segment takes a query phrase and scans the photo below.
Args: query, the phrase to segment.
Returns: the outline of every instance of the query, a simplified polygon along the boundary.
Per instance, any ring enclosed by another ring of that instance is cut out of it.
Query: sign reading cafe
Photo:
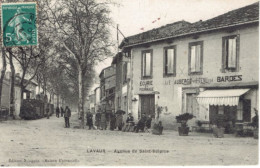
[[[37,7],[36,2],[28,2],[24,3],[3,3],[1,4],[2,14],[2,23],[1,23],[3,39],[3,46],[7,47],[18,46],[26,46],[37,45],[37,29],[36,22],[37,16],[36,9]]]

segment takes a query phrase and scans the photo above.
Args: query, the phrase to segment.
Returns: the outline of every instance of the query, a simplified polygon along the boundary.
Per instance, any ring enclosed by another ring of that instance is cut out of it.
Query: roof
[[[171,38],[194,34],[214,30],[218,30],[224,28],[253,23],[259,23],[259,4],[257,1],[256,3],[231,11],[213,18],[205,21],[201,21],[190,24],[190,23],[183,21],[177,22],[148,31],[143,33],[128,37],[122,41],[119,48],[133,46],[157,41]]]
[[[180,21],[169,24],[166,25],[158,28],[147,31],[139,34],[128,37],[122,41],[122,42],[119,47],[121,48],[122,47],[125,45],[127,46],[131,44],[137,44],[142,42],[146,42],[158,39],[169,36],[170,35],[174,32],[182,28],[187,27],[192,23],[187,22],[183,20],[184,21]]]
[[[112,63],[110,64],[117,64],[117,58],[123,55],[121,54],[123,53],[119,52],[113,57]]]
[[[99,78],[101,78],[101,77],[104,73],[105,71],[111,68],[116,68],[112,65],[110,66],[109,66],[103,69],[102,70],[99,75]]]

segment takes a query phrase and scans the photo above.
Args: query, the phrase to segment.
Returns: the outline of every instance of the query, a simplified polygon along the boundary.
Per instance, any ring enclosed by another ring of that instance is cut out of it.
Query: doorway
[[[154,94],[150,95],[140,95],[141,105],[141,114],[139,114],[138,118],[140,118],[142,114],[146,114],[145,115],[147,118],[150,114],[153,119],[155,116],[155,101]]]

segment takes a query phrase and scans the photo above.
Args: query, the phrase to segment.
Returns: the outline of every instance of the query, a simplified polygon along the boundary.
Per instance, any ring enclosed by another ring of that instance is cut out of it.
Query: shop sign
[[[213,79],[211,78],[190,78],[186,79],[179,79],[175,80],[174,84],[190,85],[193,84],[208,84],[213,82]]]
[[[235,75],[231,76],[218,76],[217,78],[217,82],[231,82],[238,81],[242,81],[242,75]]]
[[[147,80],[143,81],[140,81],[140,86],[139,90],[142,91],[153,91],[153,81],[151,80],[147,81]]]

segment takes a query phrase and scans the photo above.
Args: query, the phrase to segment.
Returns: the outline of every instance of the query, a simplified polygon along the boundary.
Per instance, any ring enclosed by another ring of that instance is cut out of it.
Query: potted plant
[[[259,120],[258,115],[258,110],[254,108],[255,111],[255,115],[252,119],[252,123],[251,124],[254,128],[253,132],[254,138],[254,139],[258,139],[258,133],[259,129],[258,131],[259,125],[258,124]]]
[[[176,117],[177,123],[181,123],[181,127],[178,127],[178,131],[180,136],[187,136],[189,132],[189,127],[187,125],[187,121],[193,118],[193,115],[189,113],[183,113],[185,114],[181,114],[177,116]]]
[[[224,127],[225,121],[225,116],[221,114],[218,114],[213,121],[213,126],[214,124],[213,131],[213,135],[218,138],[220,138],[224,137],[224,133],[225,129]]]

